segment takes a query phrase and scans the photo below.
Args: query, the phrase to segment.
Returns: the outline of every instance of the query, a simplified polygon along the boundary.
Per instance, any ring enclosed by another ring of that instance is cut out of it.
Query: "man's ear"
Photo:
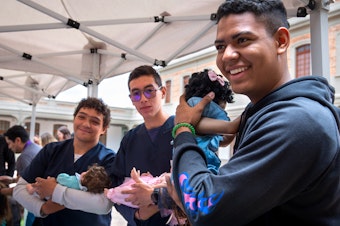
[[[161,89],[162,95],[162,99],[165,97],[167,88],[164,86],[163,85]]]
[[[275,34],[274,37],[276,40],[277,46],[277,50],[278,54],[281,54],[287,51],[288,48],[290,43],[290,34],[287,28],[283,27],[280,27]]]
[[[14,141],[14,143],[18,142],[21,143],[22,141],[20,137],[16,137]]]
[[[104,127],[106,128],[103,128],[103,132],[100,134],[103,135],[107,133],[107,131],[108,127]]]

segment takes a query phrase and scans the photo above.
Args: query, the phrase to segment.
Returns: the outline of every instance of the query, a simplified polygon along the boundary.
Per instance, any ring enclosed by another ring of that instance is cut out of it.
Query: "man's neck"
[[[78,139],[74,139],[73,145],[74,147],[74,154],[84,155],[82,154],[84,154],[98,144],[99,141],[95,143],[94,142],[90,143],[79,141]]]
[[[145,126],[148,130],[151,129],[159,127],[163,125],[169,117],[170,116],[166,113],[162,111],[153,117],[148,118],[144,118],[145,122]]]

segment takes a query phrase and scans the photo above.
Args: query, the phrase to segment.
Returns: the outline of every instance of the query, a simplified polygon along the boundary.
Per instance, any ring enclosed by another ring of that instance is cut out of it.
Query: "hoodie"
[[[174,141],[173,175],[175,187],[181,199],[188,217],[193,225],[262,225],[322,225],[333,226],[340,225],[340,164],[339,109],[333,105],[334,97],[334,90],[322,76],[308,76],[290,81],[269,94],[257,103],[248,105],[243,113],[239,132],[234,149],[234,154],[228,162],[220,168],[219,175],[214,175],[207,170],[203,153],[195,143],[193,135],[187,132],[179,134]]]

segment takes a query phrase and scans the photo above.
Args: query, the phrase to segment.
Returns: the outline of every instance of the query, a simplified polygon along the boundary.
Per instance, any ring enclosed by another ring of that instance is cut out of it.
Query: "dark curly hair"
[[[82,177],[81,182],[82,185],[87,187],[87,191],[93,193],[102,193],[104,192],[104,188],[110,188],[111,184],[111,181],[104,167],[96,164],[95,164],[91,166],[90,166],[86,174]]]
[[[212,91],[215,93],[215,97],[213,100],[215,103],[220,104],[221,102],[228,103],[233,103],[233,93],[228,82],[224,80],[225,82],[224,86],[223,86],[217,81],[211,81],[208,75],[209,71],[209,69],[204,69],[204,71],[193,73],[190,78],[188,83],[185,87],[185,97],[186,101],[192,97],[203,97],[207,94]],[[219,76],[222,78],[224,78],[220,75],[216,75]]]

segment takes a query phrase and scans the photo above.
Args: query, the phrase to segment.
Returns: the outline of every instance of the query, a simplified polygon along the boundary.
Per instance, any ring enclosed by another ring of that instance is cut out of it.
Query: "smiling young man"
[[[106,226],[110,225],[111,219],[110,211],[112,207],[111,203],[101,194],[94,194],[65,187],[57,184],[54,177],[61,173],[75,174],[87,171],[88,167],[96,163],[104,167],[110,176],[112,171],[111,167],[115,156],[114,152],[103,145],[99,141],[100,136],[106,132],[110,122],[110,108],[99,99],[90,97],[79,102],[74,114],[73,126],[74,132],[74,138],[69,139],[62,142],[54,142],[46,145],[33,160],[31,164],[23,174],[14,190],[14,198],[36,216],[43,217],[42,221],[44,225],[69,226],[67,225],[78,226],[89,225]],[[26,183],[34,183],[38,194],[42,197],[52,197],[48,200],[42,200],[35,196],[30,195],[26,189]],[[100,203],[101,205],[97,206],[93,209],[92,203]]]
[[[169,184],[169,191],[177,201],[177,194],[191,223],[196,226],[215,225],[257,225],[262,226],[295,225],[314,225],[335,226],[340,225],[340,164],[339,109],[333,106],[334,90],[322,76],[307,76],[292,80],[288,68],[287,51],[290,39],[286,11],[282,2],[277,0],[227,0],[219,8],[217,14],[218,24],[215,44],[217,51],[216,63],[221,72],[229,81],[234,92],[247,95],[251,101],[243,113],[239,131],[234,148],[234,154],[228,162],[220,168],[218,175],[214,175],[207,168],[203,152],[197,145],[191,130],[187,127],[175,127],[176,137],[174,141],[173,178],[176,193],[172,193],[173,187]],[[195,127],[199,122],[204,105],[213,99],[214,94],[210,93],[195,107],[189,107],[182,96],[176,111],[175,123],[188,123]]]

